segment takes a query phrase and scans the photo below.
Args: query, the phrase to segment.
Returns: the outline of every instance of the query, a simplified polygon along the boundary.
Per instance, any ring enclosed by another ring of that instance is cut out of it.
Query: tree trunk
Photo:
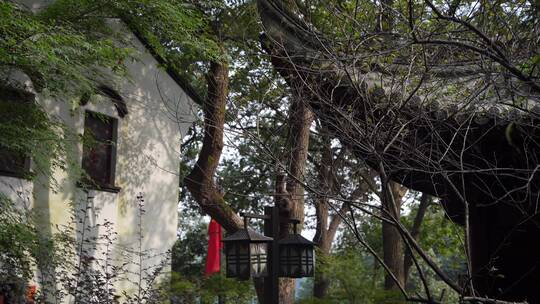
[[[242,220],[225,202],[223,196],[214,183],[214,178],[223,147],[223,134],[225,118],[225,108],[228,91],[228,67],[225,63],[212,62],[207,76],[208,94],[203,107],[205,124],[203,144],[196,164],[185,180],[186,186],[204,212],[213,218],[229,232],[233,232],[242,227]],[[288,220],[293,217],[303,221],[303,189],[296,179],[302,179],[304,174],[309,140],[309,128],[313,119],[310,110],[300,101],[290,106],[290,136],[291,146],[289,168],[289,174],[295,178],[290,178],[282,190],[286,193],[287,199],[277,201],[287,201],[287,204],[277,204],[283,220],[280,224],[282,233],[280,238],[288,233]],[[287,304],[294,302],[294,279],[280,279],[280,303]],[[260,280],[255,283],[259,298],[263,297]]]
[[[317,200],[315,207],[316,207],[316,219],[317,217],[316,232],[314,238],[315,245],[320,249],[317,253],[321,255],[321,258],[318,258],[318,263],[324,262],[325,258],[330,252],[331,241],[329,241],[327,227],[329,213],[328,210],[327,198],[321,198]],[[313,296],[317,298],[323,298],[326,296],[329,285],[329,281],[325,277],[324,273],[317,271],[315,275],[314,281]]]
[[[309,108],[302,101],[294,101],[291,105],[289,111],[289,125],[290,155],[288,169],[289,177],[286,182],[279,175],[276,181],[276,192],[279,194],[276,200],[276,204],[279,209],[281,222],[280,223],[280,234],[279,239],[285,237],[289,232],[289,220],[292,218],[298,219],[303,223],[304,213],[304,190],[301,184],[296,180],[303,180],[304,175],[309,143],[310,128],[313,116]],[[279,304],[290,304],[294,303],[295,286],[295,280],[288,278],[281,278],[279,281]]]
[[[420,232],[421,225],[425,216],[426,211],[429,206],[431,202],[431,196],[425,193],[421,197],[419,207],[413,223],[413,227],[411,229],[411,235],[416,241]],[[413,263],[413,259],[412,252],[410,248],[406,248],[405,252],[404,261],[404,287],[408,280],[410,269]]]
[[[303,223],[304,213],[304,188],[297,180],[304,181],[304,176],[309,144],[310,127],[313,120],[313,115],[311,111],[304,102],[298,101],[292,104],[289,113],[289,133],[290,147],[289,172],[292,177],[287,180],[287,191],[291,196],[293,203],[292,215]]]
[[[228,93],[228,66],[224,63],[212,62],[210,65],[210,70],[206,76],[208,89],[208,94],[203,106],[204,116],[204,135],[203,144],[196,164],[184,182],[188,189],[202,209],[206,213],[218,222],[223,228],[229,232],[233,232],[242,227],[242,220],[225,202],[222,194],[215,185],[214,180],[215,173],[219,162],[223,147],[223,133],[225,118],[225,110],[226,100]]]
[[[388,266],[390,270],[402,286],[405,282],[404,271],[403,242],[398,229],[390,223],[383,221],[382,226],[383,256],[384,263]],[[382,196],[381,194],[383,209],[386,211],[383,215],[386,219],[392,222],[399,222],[400,218],[400,213],[401,201],[405,193],[406,189],[398,184],[390,181],[388,189],[393,193],[390,195],[383,193],[389,191],[383,191]],[[390,274],[386,273],[384,283],[384,289],[389,290],[396,289],[398,286]]]
[[[329,202],[327,196],[334,195],[337,191],[338,185],[335,177],[336,167],[329,137],[324,135],[327,131],[323,130],[323,149],[321,160],[318,169],[319,190],[327,195],[319,198],[315,203],[316,215],[316,232],[313,240],[316,246],[319,250],[318,252],[321,256],[317,263],[324,263],[325,257],[329,255],[336,232],[341,222],[341,217],[337,215],[332,216],[329,224]],[[329,286],[329,281],[323,272],[316,272],[314,280],[313,296],[317,298],[324,298],[327,294]]]
[[[314,238],[316,246],[319,248],[319,252],[322,256],[319,262],[324,259],[324,257],[330,254],[331,247],[338,228],[342,220],[340,216],[336,214],[337,215],[332,216],[328,229],[321,227],[320,237],[316,237],[319,230],[319,221],[318,221],[316,234]],[[317,272],[315,278],[313,296],[317,298],[324,298],[327,294],[330,283],[324,274],[325,273]],[[322,209],[321,212],[317,210],[317,219],[323,219],[321,224],[325,226],[328,221],[328,201],[325,199],[318,203],[316,209]]]

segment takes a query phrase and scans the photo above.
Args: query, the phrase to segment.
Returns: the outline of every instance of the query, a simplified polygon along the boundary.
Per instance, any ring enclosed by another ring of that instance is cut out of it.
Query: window
[[[19,152],[9,149],[0,145],[0,175],[12,176],[19,177],[24,177],[29,171],[30,159],[23,154]]]
[[[89,180],[85,180],[85,186],[101,190],[117,192],[120,189],[114,186],[115,175],[116,157],[117,127],[117,120],[113,118],[97,113],[86,111],[85,116],[84,132],[85,142],[83,148],[83,154],[82,167],[85,171]]]
[[[18,96],[15,98],[1,94],[0,99],[0,121],[2,125],[3,136],[0,142],[0,175],[18,177],[27,177],[30,172],[30,159],[24,151],[24,145],[22,145],[19,138],[20,134],[19,130],[27,125],[31,125],[27,118],[33,116],[28,114],[35,110],[34,105]],[[16,148],[13,146],[19,146]]]

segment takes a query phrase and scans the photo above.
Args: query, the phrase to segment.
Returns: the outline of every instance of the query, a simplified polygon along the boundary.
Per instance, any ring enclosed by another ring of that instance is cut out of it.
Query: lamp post
[[[297,233],[297,226],[300,221],[296,219],[289,220],[294,226],[293,233],[278,241],[279,231],[279,213],[277,207],[265,207],[265,214],[263,215],[245,213],[241,214],[244,218],[244,228],[223,239],[225,247],[227,277],[235,277],[242,281],[251,278],[264,278],[264,304],[279,304],[279,277],[289,277],[296,278],[314,276],[314,244]],[[264,236],[259,234],[248,227],[248,218],[264,219]]]

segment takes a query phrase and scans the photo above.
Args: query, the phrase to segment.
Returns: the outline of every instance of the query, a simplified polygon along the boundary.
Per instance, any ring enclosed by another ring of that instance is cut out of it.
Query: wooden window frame
[[[5,170],[6,169],[0,167],[0,176],[4,176],[11,177],[27,179],[32,172],[31,171],[31,161],[30,157],[25,155],[24,158],[24,162],[23,167],[19,170],[15,171]],[[6,151],[10,152],[7,148]]]
[[[31,167],[31,160],[30,156],[26,153],[22,152],[18,153],[9,149],[9,148],[0,146],[0,150],[7,151],[5,152],[10,153],[19,154],[23,158],[24,158],[22,167],[16,169],[15,171],[11,170],[7,170],[0,166],[0,176],[4,176],[25,179],[30,179],[32,174]],[[3,92],[2,90],[0,97],[3,100],[0,102],[17,103],[22,103],[33,104],[32,100],[34,97],[34,95],[30,93],[13,89],[5,88]]]
[[[109,167],[109,180],[107,184],[103,184],[95,181],[91,179],[93,177],[89,176],[91,180],[85,177],[84,179],[77,184],[81,188],[107,192],[118,193],[122,188],[115,186],[116,171],[117,155],[118,133],[118,119],[114,117],[105,114],[90,110],[84,110],[84,132],[86,132],[86,118],[88,114],[97,116],[101,116],[106,117],[111,121],[112,127],[111,149]],[[81,159],[81,166],[84,170],[84,154],[85,148],[83,145],[83,155]]]

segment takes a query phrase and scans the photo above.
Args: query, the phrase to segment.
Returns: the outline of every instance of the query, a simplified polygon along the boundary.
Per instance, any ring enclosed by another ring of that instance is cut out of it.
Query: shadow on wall
[[[44,236],[52,236],[56,224],[68,224],[72,215],[78,216],[73,227],[77,231],[86,231],[86,225],[96,225],[109,221],[113,222],[118,236],[119,248],[139,248],[145,251],[151,249],[158,253],[165,252],[171,248],[176,238],[177,218],[177,205],[179,193],[179,168],[181,135],[185,133],[192,121],[192,105],[187,96],[175,81],[159,68],[157,63],[136,40],[135,47],[142,50],[141,59],[128,64],[131,80],[122,79],[121,92],[128,108],[128,114],[120,119],[117,146],[116,183],[121,189],[120,193],[98,192],[92,201],[87,200],[87,195],[75,184],[80,180],[82,148],[78,136],[84,129],[84,107],[74,109],[73,103],[67,100],[53,99],[39,101],[53,119],[61,119],[68,130],[74,130],[73,134],[64,134],[72,145],[67,150],[66,161],[72,168],[64,169],[49,166],[48,171],[38,175],[33,184],[33,207],[38,214],[40,230]],[[99,229],[90,230],[84,237],[77,233],[77,242],[83,242],[85,237],[97,238],[100,233]],[[141,200],[136,198],[141,192],[144,196],[144,214],[139,217]],[[103,105],[91,105],[104,114],[109,114]],[[148,263],[158,262],[161,258],[157,257]],[[145,232],[143,237],[138,237],[141,231]],[[27,1],[30,5],[36,1]],[[91,204],[87,207],[83,207],[87,203]]]
[[[192,121],[192,107],[187,100],[187,96],[163,71],[135,62],[130,68],[130,74],[139,76],[140,80],[134,82],[140,85],[136,87],[131,84],[126,84],[123,90],[130,112],[124,119],[122,129],[119,136],[118,163],[117,179],[122,190],[119,197],[118,216],[122,231],[134,232],[133,213],[136,209],[134,197],[139,193],[143,193],[145,198],[145,218],[149,219],[144,229],[146,233],[153,236],[166,235],[168,239],[163,240],[155,237],[145,239],[144,248],[171,248],[176,235],[177,209],[179,177],[180,145],[181,136],[187,129]]]

